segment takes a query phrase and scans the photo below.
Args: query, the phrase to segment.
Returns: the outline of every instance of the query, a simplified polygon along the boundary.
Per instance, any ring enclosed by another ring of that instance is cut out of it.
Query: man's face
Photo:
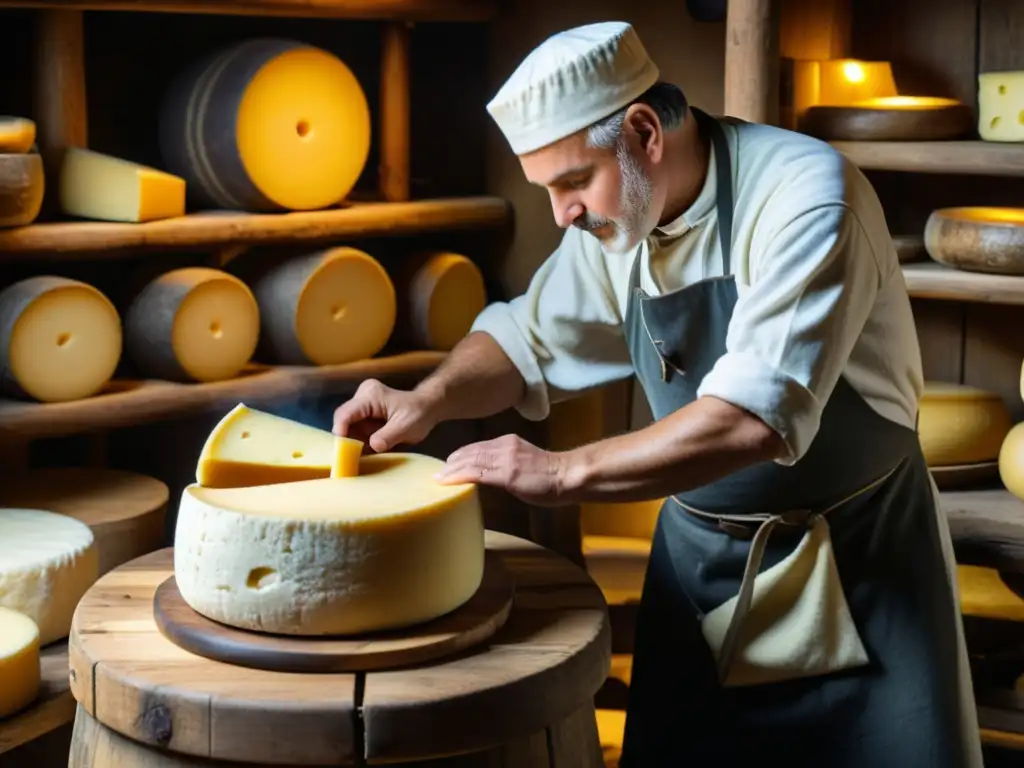
[[[587,146],[585,131],[519,158],[529,182],[545,187],[549,192],[555,219],[560,227],[576,226],[598,238],[608,252],[623,254],[632,251],[652,229],[653,185],[650,175],[625,142],[620,140],[618,150],[598,149]]]

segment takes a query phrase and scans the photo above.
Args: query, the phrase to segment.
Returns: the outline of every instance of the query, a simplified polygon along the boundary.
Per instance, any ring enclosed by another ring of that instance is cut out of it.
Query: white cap
[[[660,72],[648,55],[633,27],[625,22],[605,22],[582,26],[559,33],[549,38],[531,52],[487,105],[487,109],[517,155],[534,151],[576,133],[626,106],[657,82]]]

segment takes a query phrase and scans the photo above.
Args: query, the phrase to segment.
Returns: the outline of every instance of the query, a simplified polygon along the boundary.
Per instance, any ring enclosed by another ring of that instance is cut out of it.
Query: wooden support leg
[[[778,0],[729,0],[726,27],[724,111],[726,115],[757,123],[778,124],[779,63],[778,21],[779,17]]]
[[[379,177],[380,191],[383,198],[391,202],[410,200],[410,62],[411,26],[403,22],[394,22],[386,25],[383,32],[380,95],[380,144]]]

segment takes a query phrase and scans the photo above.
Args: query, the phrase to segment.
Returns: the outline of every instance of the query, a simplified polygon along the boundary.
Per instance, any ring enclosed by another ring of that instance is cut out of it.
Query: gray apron
[[[822,413],[820,430],[805,456],[793,467],[765,461],[666,500],[659,517],[640,604],[621,768],[679,768],[683,766],[746,766],[773,760],[792,768],[958,768],[980,764],[975,715],[964,689],[962,636],[948,555],[930,478],[916,432],[878,415],[842,377]],[[712,138],[716,162],[718,229],[725,273],[653,298],[640,289],[641,246],[633,263],[625,327],[634,368],[657,420],[695,401],[698,385],[722,355],[738,291],[731,270],[733,197],[730,150],[719,121],[694,109],[701,131]]]

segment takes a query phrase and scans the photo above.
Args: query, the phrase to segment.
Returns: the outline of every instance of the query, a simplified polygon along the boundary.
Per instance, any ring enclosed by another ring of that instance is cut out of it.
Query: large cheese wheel
[[[166,94],[161,109],[159,137],[163,159],[170,170],[188,180],[190,193],[201,205],[250,211],[307,210],[336,205],[350,192],[360,175],[368,157],[371,135],[369,107],[364,93],[354,74],[339,58],[324,50],[291,40],[259,39],[239,43],[203,59],[181,74]]]
[[[200,267],[191,267],[173,270],[159,276],[143,288],[131,303],[125,317],[125,349],[130,359],[143,375],[165,380],[208,382],[233,378],[249,362],[257,347],[260,326],[259,309],[254,295],[247,285],[236,277],[220,270]]]
[[[63,153],[59,181],[59,192],[61,208],[64,213],[81,218],[131,223],[145,222],[184,216],[186,208],[186,183],[184,179],[154,168],[84,148],[70,147]]]
[[[996,207],[959,207],[934,210],[929,216],[924,231],[924,244],[931,258],[948,266],[966,271],[1008,275],[1024,275],[1024,208]]]
[[[401,300],[399,319],[404,340],[419,348],[443,351],[451,350],[470,330],[474,321],[486,304],[486,293],[483,277],[478,267],[468,258],[459,254],[447,252],[433,252],[412,258],[403,272],[399,289]]]
[[[291,635],[345,635],[399,628],[434,619],[462,605],[476,592],[482,579],[485,553],[483,518],[475,484],[442,485],[433,478],[444,462],[424,455],[395,453],[365,456],[357,477],[320,479],[254,487],[213,489],[192,485],[183,490],[175,534],[175,577],[183,598],[194,610],[214,620],[243,629]]]
[[[0,116],[0,153],[27,153],[32,147],[36,140],[36,124],[28,118],[12,116]]]
[[[15,283],[0,293],[0,384],[5,394],[49,402],[66,401],[89,397],[99,392],[113,376],[122,353],[122,331],[120,318],[114,306],[105,295],[92,286],[75,280],[52,276],[38,276]]]
[[[1001,480],[1008,491],[1018,498],[1024,500],[1024,422],[1014,425],[1008,432],[1001,446],[998,459],[998,467]]]
[[[32,223],[38,215],[42,205],[45,188],[44,168],[41,156],[37,153],[24,153],[20,154],[0,154],[0,227],[11,227],[22,226]]]
[[[80,599],[99,576],[99,556],[94,536],[87,525],[68,516],[41,510],[0,508],[0,605],[29,616],[38,625],[41,646],[68,637],[74,611]]]
[[[41,689],[41,663],[39,630],[34,621],[25,614],[0,606],[0,719],[13,715],[28,706],[38,695]]]
[[[1002,443],[1012,425],[1011,415],[1000,395],[977,387],[943,382],[927,382],[920,402],[918,432],[926,462],[931,466],[950,466],[997,460]]]
[[[394,329],[397,311],[396,291],[390,277],[378,261],[365,252],[350,247],[341,247],[281,261],[255,279],[254,290],[259,304],[261,319],[261,355],[276,363],[299,365],[307,364],[322,365],[346,363],[373,357],[386,345]]]

